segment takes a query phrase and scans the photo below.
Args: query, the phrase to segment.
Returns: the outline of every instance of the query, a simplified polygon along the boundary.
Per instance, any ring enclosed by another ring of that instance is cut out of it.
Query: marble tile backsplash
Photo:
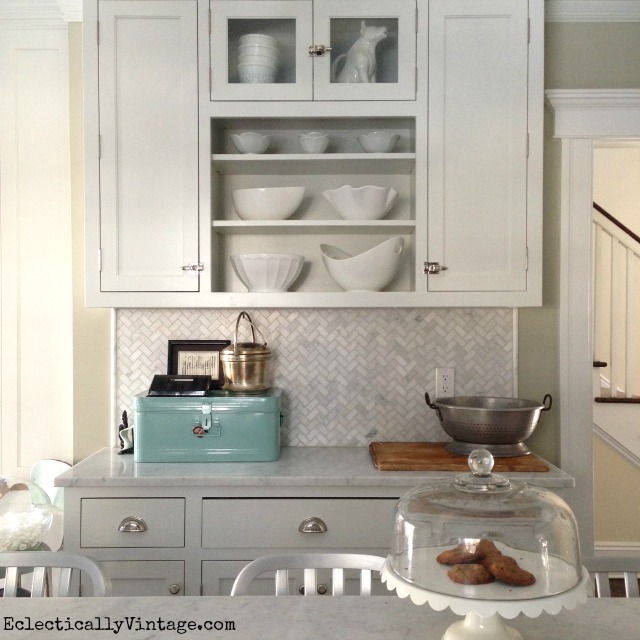
[[[448,439],[440,427],[435,412],[426,406],[424,392],[435,393],[435,367],[455,367],[455,395],[485,395],[510,396],[514,394],[514,355],[513,312],[509,309],[341,309],[251,310],[250,315],[265,337],[272,352],[272,384],[283,389],[283,446],[337,446],[366,445],[372,440],[394,441],[415,440],[440,441]],[[169,339],[232,339],[238,310],[184,309],[119,309],[116,315],[116,398],[118,411],[127,410],[133,417],[133,396],[147,390],[154,373],[166,373]]]

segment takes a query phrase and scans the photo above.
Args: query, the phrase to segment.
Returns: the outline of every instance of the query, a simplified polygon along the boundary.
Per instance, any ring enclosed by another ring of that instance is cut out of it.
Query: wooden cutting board
[[[399,471],[469,471],[467,456],[450,452],[445,448],[447,443],[421,442],[372,442],[369,446],[370,453],[375,466],[378,470]],[[534,454],[524,456],[501,458],[495,457],[493,471],[498,472],[549,472],[549,466],[540,458]]]

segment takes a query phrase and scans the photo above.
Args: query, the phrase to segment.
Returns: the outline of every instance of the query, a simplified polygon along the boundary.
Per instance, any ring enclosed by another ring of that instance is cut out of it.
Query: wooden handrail
[[[635,233],[611,214],[599,205],[593,201],[593,208],[595,209],[610,221],[614,224],[626,234],[630,236],[632,239],[640,244],[640,236]]]

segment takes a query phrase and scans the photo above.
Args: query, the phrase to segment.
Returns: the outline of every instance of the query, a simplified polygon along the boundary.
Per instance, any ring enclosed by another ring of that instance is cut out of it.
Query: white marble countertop
[[[135,463],[132,454],[119,455],[117,449],[102,449],[57,477],[55,485],[65,487],[151,487],[166,486],[169,482],[172,486],[229,487],[267,486],[272,487],[299,486],[332,487],[402,487],[413,486],[424,482],[454,478],[458,472],[412,471],[381,471],[375,468],[367,447],[283,447],[279,460],[271,462],[152,463]],[[576,486],[573,478],[555,466],[549,464],[550,470],[544,473],[520,472],[502,474],[508,477],[551,489]]]
[[[448,610],[436,612],[427,605],[417,607],[410,600],[391,595],[368,597],[347,596],[343,597],[209,597],[47,598],[40,599],[14,598],[1,601],[0,630],[3,639],[83,640],[111,637],[136,640],[172,638],[232,638],[236,640],[302,640],[306,639],[339,640],[403,640],[410,638],[425,640],[439,640],[451,624],[462,619]],[[612,637],[616,640],[638,640],[640,625],[640,599],[608,598],[589,598],[587,603],[554,615],[544,613],[536,618],[520,616],[505,623],[521,633],[525,640],[601,640]]]

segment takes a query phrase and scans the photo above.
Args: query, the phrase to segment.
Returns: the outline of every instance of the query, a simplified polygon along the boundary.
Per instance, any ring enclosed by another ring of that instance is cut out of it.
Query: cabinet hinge
[[[102,248],[98,249],[98,271],[101,272],[102,270]]]
[[[418,18],[419,14],[419,10],[417,6],[416,5],[415,14],[415,32],[418,33],[418,25],[419,21]]]
[[[208,16],[208,34],[211,35],[211,31],[212,19],[211,10],[209,7]]]
[[[527,27],[527,43],[529,44],[531,40],[531,21],[529,17]]]
[[[96,23],[96,43],[99,47],[100,43],[100,24],[98,20]]]
[[[530,150],[530,136],[528,132],[527,131],[526,144],[526,157],[529,158]]]
[[[102,138],[100,134],[98,136],[98,158],[100,161],[101,157],[101,140]]]
[[[528,254],[528,246],[526,247],[525,258],[525,271],[528,271],[529,267]]]

